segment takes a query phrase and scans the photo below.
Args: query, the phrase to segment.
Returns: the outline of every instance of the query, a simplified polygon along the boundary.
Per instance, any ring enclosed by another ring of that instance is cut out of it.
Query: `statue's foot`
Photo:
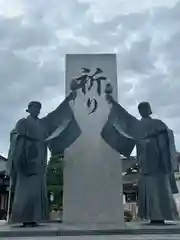
[[[33,222],[31,226],[34,227],[39,227],[39,224],[35,222]]]
[[[152,220],[151,219],[150,224],[155,225],[164,225],[165,223],[165,221],[163,220]]]
[[[28,223],[23,223],[23,227],[38,227],[39,226],[38,223],[34,222],[26,222]]]

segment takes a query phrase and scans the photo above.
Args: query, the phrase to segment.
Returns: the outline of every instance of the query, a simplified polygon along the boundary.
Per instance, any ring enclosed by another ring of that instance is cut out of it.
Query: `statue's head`
[[[152,113],[150,104],[147,102],[142,102],[138,105],[138,109],[141,116],[145,118],[149,117]]]
[[[28,105],[28,109],[25,111],[28,112],[33,118],[37,118],[38,117],[40,113],[41,107],[42,106],[40,102],[36,101],[31,101]]]

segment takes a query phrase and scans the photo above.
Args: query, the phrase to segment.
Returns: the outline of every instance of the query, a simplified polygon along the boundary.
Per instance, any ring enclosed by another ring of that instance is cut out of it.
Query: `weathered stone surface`
[[[101,97],[97,91],[97,82],[94,82],[93,88],[88,91],[89,81],[88,84],[85,95],[79,88],[78,95],[72,108],[75,114],[75,117],[82,132],[79,138],[65,153],[64,184],[64,206],[63,221],[67,223],[115,223],[122,227],[123,223],[122,187],[121,167],[121,163],[119,154],[105,143],[103,139],[101,138],[100,133],[108,117],[110,107],[105,100],[104,93],[107,81],[102,81]],[[90,76],[99,68],[104,71],[97,76],[105,77],[109,80],[114,88],[114,97],[117,98],[117,80],[116,59],[115,55],[102,54],[98,55],[91,54],[89,55],[67,55],[66,60],[66,84],[67,94],[69,93],[70,84],[73,79],[81,76],[81,72],[82,68],[90,68]],[[87,105],[88,99],[97,101],[97,110],[91,114],[88,114],[94,109],[94,101],[90,102],[90,106]]]

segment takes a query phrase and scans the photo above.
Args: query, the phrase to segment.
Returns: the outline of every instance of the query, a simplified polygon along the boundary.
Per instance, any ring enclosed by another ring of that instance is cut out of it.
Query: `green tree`
[[[51,203],[51,207],[59,209],[62,206],[63,202],[63,162],[63,156],[63,155],[61,154],[57,155],[51,156],[49,163],[48,161],[47,175],[47,179],[48,195],[50,199],[50,195],[54,196],[53,197],[53,201]]]

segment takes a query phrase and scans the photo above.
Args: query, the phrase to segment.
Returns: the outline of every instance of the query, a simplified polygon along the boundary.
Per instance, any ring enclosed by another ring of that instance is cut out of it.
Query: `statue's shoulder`
[[[27,124],[27,119],[25,118],[21,118],[23,119],[18,120],[15,127],[16,131],[19,131],[17,132],[21,131],[20,132],[26,130],[25,129]]]
[[[167,126],[166,125],[162,120],[158,119],[153,119],[153,121],[156,126],[156,128],[158,128],[160,130],[167,130]]]
[[[27,119],[26,118],[22,118],[18,120],[16,124],[17,125],[27,124],[26,123]]]

